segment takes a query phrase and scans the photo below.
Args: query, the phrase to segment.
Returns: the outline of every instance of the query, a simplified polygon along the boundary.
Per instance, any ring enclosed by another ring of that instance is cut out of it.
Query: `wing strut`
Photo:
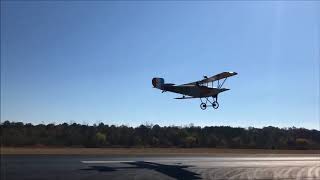
[[[227,79],[227,78],[228,77],[224,78],[223,83],[222,81],[221,85],[218,79],[218,88],[221,89]]]

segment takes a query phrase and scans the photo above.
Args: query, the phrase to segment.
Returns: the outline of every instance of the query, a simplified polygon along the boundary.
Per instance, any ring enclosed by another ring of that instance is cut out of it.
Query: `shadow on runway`
[[[153,170],[179,180],[190,180],[201,179],[198,174],[187,170],[185,169],[192,166],[180,165],[168,165],[151,162],[139,161],[135,161],[137,162],[127,162],[123,164],[134,165],[131,167],[118,167],[98,166],[90,166],[90,168],[82,169],[80,170],[85,170],[92,171],[90,170],[101,172],[110,172],[118,170],[129,169],[146,169]]]
[[[126,164],[134,165],[138,168],[142,168],[147,169],[154,170],[161,173],[174,178],[178,179],[189,180],[200,179],[198,176],[199,174],[189,171],[184,168],[187,168],[191,166],[179,165],[168,165],[150,162],[139,161],[137,162],[131,162]]]
[[[115,168],[104,166],[90,166],[90,168],[80,169],[81,170],[91,171],[106,172],[111,172],[116,170]]]

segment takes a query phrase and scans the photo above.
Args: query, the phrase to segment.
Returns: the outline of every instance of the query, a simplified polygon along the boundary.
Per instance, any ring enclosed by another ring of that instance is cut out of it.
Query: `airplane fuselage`
[[[163,85],[160,89],[166,91],[177,93],[189,96],[201,98],[200,97],[213,97],[224,91],[226,91],[230,89],[222,88],[210,88],[206,86],[185,85],[176,86],[170,85],[169,85]]]

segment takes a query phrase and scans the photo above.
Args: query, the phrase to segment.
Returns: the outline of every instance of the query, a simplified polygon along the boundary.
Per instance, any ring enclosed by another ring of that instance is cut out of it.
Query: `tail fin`
[[[165,81],[164,80],[163,78],[153,78],[152,80],[152,84],[154,88],[162,89],[163,86]]]

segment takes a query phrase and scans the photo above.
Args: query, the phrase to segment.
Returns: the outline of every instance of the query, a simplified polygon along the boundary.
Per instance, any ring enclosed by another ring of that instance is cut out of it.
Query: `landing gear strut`
[[[213,101],[211,101],[210,102],[209,97],[205,97],[206,101],[205,99],[205,103],[202,99],[203,98],[200,98],[201,102],[200,107],[203,111],[204,110],[209,106],[211,106],[215,109],[217,109],[219,106],[219,104],[217,100],[218,99],[217,96],[213,96],[215,97],[212,97]],[[208,106],[208,102],[210,103]]]

